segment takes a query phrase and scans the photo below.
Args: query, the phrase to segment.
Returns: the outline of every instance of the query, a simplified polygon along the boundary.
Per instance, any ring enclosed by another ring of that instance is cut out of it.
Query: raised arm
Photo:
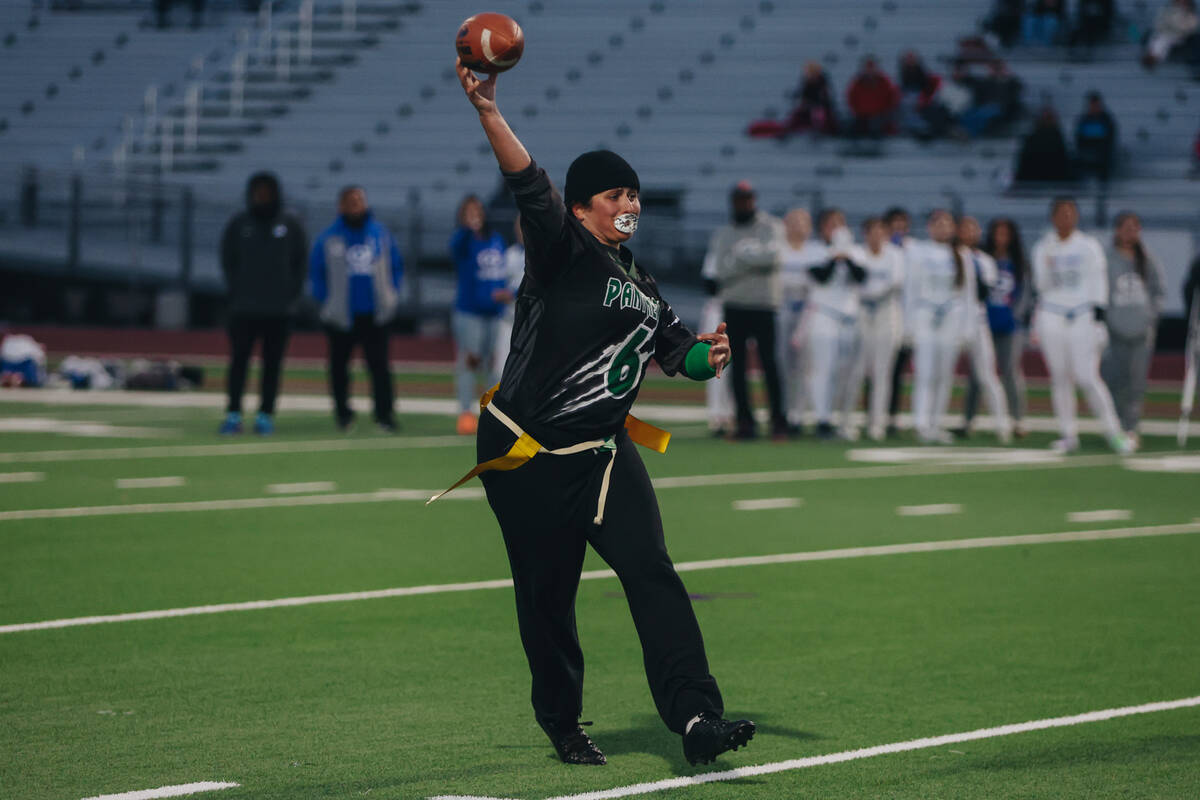
[[[479,114],[479,119],[520,213],[520,223],[527,251],[526,273],[543,285],[550,284],[569,262],[559,250],[566,224],[566,211],[561,197],[554,188],[544,170],[537,166],[498,110],[495,100],[496,74],[481,82],[460,60],[456,60],[456,69],[467,97]]]
[[[495,101],[497,75],[493,74],[482,81],[468,68],[462,64],[461,59],[456,59],[456,70],[468,99],[478,112],[480,123],[489,141],[501,170],[507,173],[517,173],[528,167],[532,160],[525,148],[513,132],[500,112]]]

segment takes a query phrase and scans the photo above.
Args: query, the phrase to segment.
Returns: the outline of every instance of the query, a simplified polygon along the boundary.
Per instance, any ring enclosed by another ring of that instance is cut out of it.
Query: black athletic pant
[[[260,411],[273,415],[277,396],[281,367],[288,337],[288,318],[280,316],[239,316],[231,317],[228,326],[231,354],[227,377],[228,404],[227,411],[240,413],[248,366],[256,340],[262,339],[262,369],[260,391]]]
[[[370,375],[373,396],[375,420],[387,425],[394,422],[394,397],[388,352],[388,329],[376,323],[373,315],[355,315],[350,330],[343,330],[331,327],[326,328],[329,344],[329,382],[337,420],[341,423],[347,422],[353,415],[349,405],[349,363],[354,345],[359,343]]]
[[[911,361],[913,351],[911,347],[902,346],[897,353],[891,377],[892,386],[888,412],[890,420],[894,423],[895,418],[899,412],[901,401],[901,395],[903,376],[904,371]]]
[[[724,310],[731,350],[731,369],[738,428],[740,432],[753,431],[755,427],[753,412],[749,397],[746,363],[747,342],[752,339],[756,342],[758,358],[763,370],[767,391],[773,432],[786,431],[787,422],[783,404],[781,383],[776,361],[776,313],[768,309],[751,309],[726,306]]]
[[[582,711],[584,661],[576,630],[575,600],[587,543],[607,562],[621,581],[643,650],[645,672],[659,714],[670,730],[682,734],[689,719],[704,711],[723,713],[723,702],[715,680],[710,673],[701,633],[688,595],[667,553],[657,502],[636,446],[623,429],[619,435],[603,523],[594,526],[600,484],[610,453],[590,451],[568,456],[541,454],[515,470],[487,472],[482,477],[488,499],[501,527],[513,575],[520,634],[532,675],[532,703],[538,723],[548,732],[573,729]],[[480,462],[504,453],[516,438],[487,412],[481,418],[477,442]]]

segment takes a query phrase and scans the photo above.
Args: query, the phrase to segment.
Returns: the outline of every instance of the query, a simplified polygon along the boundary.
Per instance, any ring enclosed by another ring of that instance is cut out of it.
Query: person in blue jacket
[[[396,429],[393,388],[388,355],[388,328],[399,303],[399,289],[403,271],[403,261],[395,239],[384,225],[374,218],[368,206],[366,192],[361,186],[353,185],[340,190],[337,220],[316,239],[310,257],[311,294],[320,305],[320,317],[329,339],[329,379],[337,426],[345,432],[353,425],[354,414],[349,405],[349,385],[348,364],[354,345],[360,345],[370,374],[373,394],[375,420],[383,430],[391,432]]]
[[[476,195],[468,195],[461,203],[458,212],[459,226],[450,239],[449,246],[457,275],[457,286],[452,326],[456,347],[455,387],[460,411],[456,427],[458,434],[469,435],[476,433],[479,390],[476,381],[477,375],[482,375],[485,389],[497,383],[503,365],[496,363],[497,340],[505,308],[514,301],[514,292],[509,288],[505,257],[505,243],[500,234],[488,229],[483,203]]]

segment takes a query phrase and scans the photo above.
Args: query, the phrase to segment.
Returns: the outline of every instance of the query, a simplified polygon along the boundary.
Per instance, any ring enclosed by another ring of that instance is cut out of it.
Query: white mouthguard
[[[626,234],[632,234],[638,229],[638,215],[631,213],[627,213],[621,215],[614,219],[613,223],[615,228],[620,232]]]

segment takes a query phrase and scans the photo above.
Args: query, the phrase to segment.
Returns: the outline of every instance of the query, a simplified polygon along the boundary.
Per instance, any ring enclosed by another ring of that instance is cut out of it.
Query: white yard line
[[[0,463],[21,463],[98,460],[116,460],[227,456],[367,450],[419,449],[460,446],[475,448],[474,438],[458,436],[401,437],[363,439],[344,438],[306,441],[289,441],[283,440],[220,444],[76,449],[14,452],[0,453]]]
[[[684,476],[653,479],[655,489],[693,488],[711,486],[764,484],[825,480],[912,477],[1021,469],[1046,469],[1099,467],[1119,463],[1117,456],[1090,456],[1059,463],[1007,465],[973,465],[951,464],[903,465],[872,467],[856,467]],[[69,518],[160,513],[188,513],[312,505],[330,505],[420,500],[425,501],[438,490],[431,489],[413,490],[386,489],[375,492],[331,494],[312,496],[272,497],[52,508],[0,511],[0,522],[18,520]],[[478,487],[458,489],[445,497],[460,500],[481,499],[484,493]]]
[[[802,498],[763,498],[759,499],[746,499],[733,501],[732,506],[735,510],[746,511],[769,510],[777,509],[794,508],[801,506],[803,502]]]
[[[148,392],[126,391],[81,392],[70,390],[45,389],[34,391],[0,391],[0,402],[53,405],[175,407],[222,409],[226,403],[225,394],[218,392]],[[641,418],[666,422],[707,422],[707,413],[703,404],[669,404],[637,403],[632,412]],[[404,398],[399,401],[397,412],[401,414],[430,414],[451,416],[459,413],[456,400],[441,398]],[[325,395],[284,395],[279,398],[279,410],[331,411],[330,399]],[[1142,420],[1139,429],[1143,435],[1175,436],[1177,425],[1175,420]],[[1052,416],[1025,417],[1024,424],[1030,431],[1057,432],[1057,422]],[[1086,417],[1078,422],[1081,432],[1091,434],[1103,433],[1102,423]],[[350,400],[355,410],[370,411],[370,398],[357,397]],[[912,428],[912,415],[901,414],[898,421],[903,428]],[[991,428],[991,417],[985,416],[977,419],[977,426],[982,430]],[[246,404],[251,407],[259,401],[256,395],[248,394],[244,398]],[[759,420],[766,421],[765,410],[760,409]],[[855,418],[862,425],[863,415],[859,412]]]
[[[553,797],[546,800],[610,800],[711,783],[736,780],[905,752],[943,747],[954,744],[996,738],[1024,733],[1106,721],[1130,716],[1162,712],[1200,706],[1200,695],[1188,698],[1107,709],[1071,715],[922,738],[827,754],[687,776],[678,777],[608,789]],[[491,800],[495,799],[458,795],[439,795],[428,800]]]
[[[102,516],[200,512],[325,505],[427,500],[434,490],[381,489],[375,492],[211,500],[168,502],[0,511],[0,522],[22,520],[72,518]],[[483,497],[483,490],[478,488],[465,488],[448,495],[447,500],[476,500]]]
[[[184,796],[199,793],[239,787],[239,783],[207,781],[187,784],[164,786],[158,788],[103,795],[86,798],[83,800],[154,800],[158,798],[167,798]]]
[[[186,478],[181,476],[164,476],[162,477],[140,478],[121,478],[115,480],[115,488],[120,489],[163,488],[181,487],[187,484]]]
[[[271,484],[265,487],[266,494],[301,494],[313,492],[325,492],[334,491],[338,488],[336,482],[330,481],[316,481],[312,482],[285,483]]]
[[[1133,511],[1125,509],[1098,509],[1100,510],[1069,512],[1066,516],[1067,522],[1082,523],[1088,523],[1112,521],[1124,521],[1133,518]]]
[[[676,571],[685,572],[724,568],[837,560],[903,554],[1091,541],[1168,536],[1200,533],[1200,518],[1190,523],[1137,527],[920,542],[757,556],[738,557],[675,563]],[[408,596],[507,588],[512,586],[512,579],[496,579],[472,582],[405,587],[377,590],[198,606],[0,625],[0,635],[27,631],[265,609]],[[581,580],[597,580],[617,577],[611,570],[593,570],[582,573]]]
[[[902,506],[897,506],[896,511],[897,515],[909,517],[948,515],[958,514],[962,512],[963,508],[961,504],[953,503],[944,503],[942,504],[937,504]]]
[[[975,464],[930,463],[855,467],[840,467],[716,474],[656,478],[652,481],[655,489],[688,488],[742,484],[781,483],[827,480],[905,477],[957,474],[972,472],[999,472],[1003,471],[1068,469],[1113,466],[1121,463],[1120,457],[1109,455],[1078,456],[1058,462],[1011,464],[1007,463]]]
[[[41,472],[12,472],[10,473],[0,473],[0,484],[15,483],[25,483],[40,482],[45,479],[45,473]]]

